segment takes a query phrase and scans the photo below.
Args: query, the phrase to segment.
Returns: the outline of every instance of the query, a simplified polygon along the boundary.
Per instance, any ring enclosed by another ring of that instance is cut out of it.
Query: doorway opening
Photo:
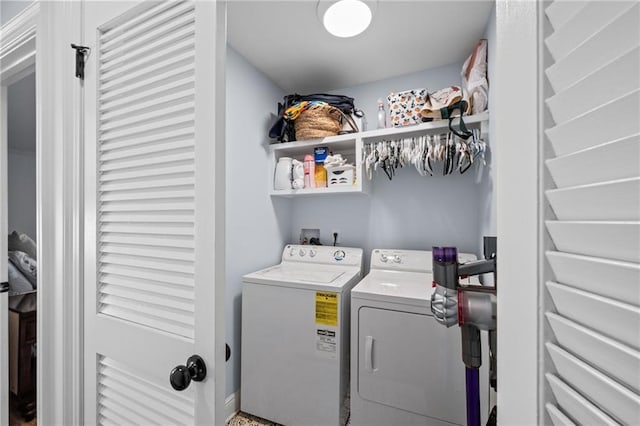
[[[7,226],[8,234],[2,237],[8,239],[7,273],[9,286],[8,303],[8,323],[9,331],[8,354],[9,402],[9,426],[36,425],[36,403],[37,375],[36,371],[37,333],[37,290],[38,286],[37,245],[36,141],[35,73],[31,73],[6,87],[7,150],[5,154],[7,159]]]
[[[40,215],[38,199],[37,144],[38,135],[36,89],[36,30],[39,5],[35,2],[3,2],[0,32],[0,105],[0,277],[7,291],[0,299],[0,378],[0,423],[13,426],[36,425],[37,354],[38,346],[36,342],[39,336],[37,330],[38,300],[38,244],[41,237],[38,224]]]

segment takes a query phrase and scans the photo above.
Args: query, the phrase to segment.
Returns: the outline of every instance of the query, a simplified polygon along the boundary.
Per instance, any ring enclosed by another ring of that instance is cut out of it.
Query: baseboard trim
[[[225,401],[225,414],[227,424],[232,418],[232,417],[238,413],[240,409],[240,395],[239,391],[228,396]]]

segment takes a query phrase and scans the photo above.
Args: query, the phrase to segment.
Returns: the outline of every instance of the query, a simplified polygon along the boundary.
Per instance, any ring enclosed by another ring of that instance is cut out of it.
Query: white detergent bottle
[[[275,190],[286,190],[292,188],[292,158],[288,157],[281,157],[278,161],[275,172],[274,187]]]
[[[377,122],[377,128],[379,129],[386,128],[386,115],[383,102],[382,99],[378,99],[378,103]]]

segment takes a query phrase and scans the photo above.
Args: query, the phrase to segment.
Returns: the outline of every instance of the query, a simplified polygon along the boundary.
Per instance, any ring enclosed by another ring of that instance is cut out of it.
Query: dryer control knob
[[[388,257],[383,253],[381,253],[380,258],[381,261],[385,263],[388,261]]]
[[[291,248],[289,252],[289,256],[292,257],[295,255],[295,249],[293,248]]]
[[[299,255],[302,257],[303,256],[305,256],[306,252],[304,249],[300,249],[299,251]]]
[[[312,248],[309,252],[310,257],[315,257],[317,253],[317,251],[313,249]]]

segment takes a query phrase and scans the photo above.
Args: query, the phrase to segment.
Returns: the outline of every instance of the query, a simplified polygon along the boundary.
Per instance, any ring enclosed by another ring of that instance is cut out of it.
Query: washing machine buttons
[[[304,249],[300,249],[299,251],[299,255],[302,257],[305,256],[306,252]]]
[[[380,260],[384,263],[390,262],[397,263],[401,263],[401,257],[398,255],[387,255],[383,253],[381,253],[380,258]]]
[[[337,261],[341,261],[345,258],[346,254],[344,251],[345,250],[336,250],[334,253],[334,259]]]
[[[317,254],[316,250],[312,249],[309,252],[309,256],[311,257],[315,257],[316,253]]]
[[[292,257],[295,255],[295,248],[292,247],[289,252],[289,256]]]

